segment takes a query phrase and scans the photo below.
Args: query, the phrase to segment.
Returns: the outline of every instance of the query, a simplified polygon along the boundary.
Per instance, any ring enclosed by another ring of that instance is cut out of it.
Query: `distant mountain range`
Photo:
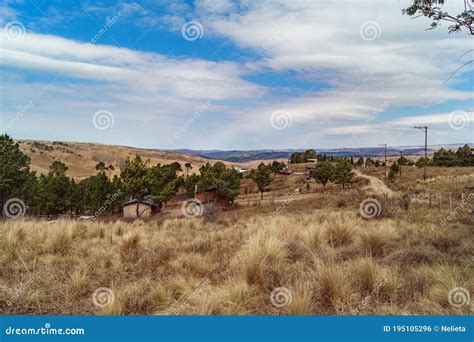
[[[247,150],[231,150],[227,151],[221,150],[201,150],[179,149],[177,150],[170,150],[174,152],[193,155],[213,159],[217,159],[232,162],[246,162],[255,160],[286,159],[294,152],[300,152],[306,150],[303,149]],[[346,148],[324,149],[315,149],[318,154],[324,154],[328,156],[349,157],[380,157],[384,156],[384,147],[363,147],[361,148]],[[399,147],[391,147],[387,148],[387,156],[399,156],[401,150],[404,156],[420,156],[424,154],[424,146],[401,146]],[[440,148],[456,149],[464,144],[428,145],[428,154],[430,155]],[[468,144],[473,148],[474,144]]]

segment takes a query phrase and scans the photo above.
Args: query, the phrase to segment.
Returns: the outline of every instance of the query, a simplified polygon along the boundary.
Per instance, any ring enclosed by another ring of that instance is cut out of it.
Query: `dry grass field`
[[[464,206],[446,226],[440,223],[452,210],[420,204],[403,207],[386,198],[374,195],[365,180],[360,180],[345,192],[333,184],[324,195],[314,183],[308,193],[288,193],[282,202],[241,205],[235,210],[218,213],[215,217],[183,218],[162,217],[151,221],[99,221],[95,222],[10,220],[0,224],[0,309],[3,314],[17,314],[212,315],[255,315],[393,314],[472,315],[473,303],[457,307],[452,295],[456,288],[466,289],[472,298],[474,286],[474,219]],[[472,183],[472,169],[442,169],[440,175],[452,177],[449,183],[442,177],[429,181],[429,186],[467,192]],[[381,204],[381,214],[369,219],[360,216],[359,205],[365,198],[376,196]],[[408,179],[419,175],[419,170],[413,169],[416,174],[407,174]]]

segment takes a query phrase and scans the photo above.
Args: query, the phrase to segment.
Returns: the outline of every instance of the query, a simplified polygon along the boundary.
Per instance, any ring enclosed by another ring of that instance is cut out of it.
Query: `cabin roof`
[[[159,205],[152,199],[144,199],[139,202],[142,204],[148,205],[153,207]],[[130,204],[135,204],[137,203],[137,199],[133,199],[128,201],[124,203],[123,202],[123,206],[132,205]]]

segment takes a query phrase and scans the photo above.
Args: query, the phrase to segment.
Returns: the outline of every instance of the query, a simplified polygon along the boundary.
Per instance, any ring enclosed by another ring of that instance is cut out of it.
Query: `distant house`
[[[285,168],[279,171],[274,175],[277,177],[283,177],[291,175],[293,172],[294,171],[287,169],[289,168]]]
[[[138,205],[138,215],[137,212],[137,199],[133,199],[123,204],[123,214],[124,218],[148,218],[153,216],[160,212],[160,207],[154,200],[148,199],[142,200]]]
[[[317,158],[311,158],[306,161],[309,163],[313,163],[317,164],[318,160]]]
[[[234,206],[234,199],[231,198],[219,192],[218,187],[212,187],[203,191],[195,192],[195,199],[199,201],[205,205],[208,204],[216,204],[219,208],[224,209],[232,209]]]
[[[234,167],[234,170],[238,171],[240,174],[247,172],[247,169],[242,167]]]

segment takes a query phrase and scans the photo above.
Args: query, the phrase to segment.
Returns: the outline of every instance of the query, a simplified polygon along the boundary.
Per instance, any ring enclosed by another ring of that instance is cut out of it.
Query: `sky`
[[[449,34],[446,22],[434,30],[426,30],[432,21],[422,17],[414,19],[403,15],[401,10],[409,5],[410,0],[308,1],[291,0],[255,1],[206,0],[186,1],[90,1],[2,0],[0,7],[0,131],[18,139],[78,141],[162,149],[263,149],[368,147],[383,144],[390,146],[411,146],[424,144],[423,133],[413,127],[429,125],[429,144],[474,143],[473,62],[452,75],[459,66],[474,58],[474,37],[464,32]],[[451,0],[445,6],[445,11],[459,13],[462,1]]]

